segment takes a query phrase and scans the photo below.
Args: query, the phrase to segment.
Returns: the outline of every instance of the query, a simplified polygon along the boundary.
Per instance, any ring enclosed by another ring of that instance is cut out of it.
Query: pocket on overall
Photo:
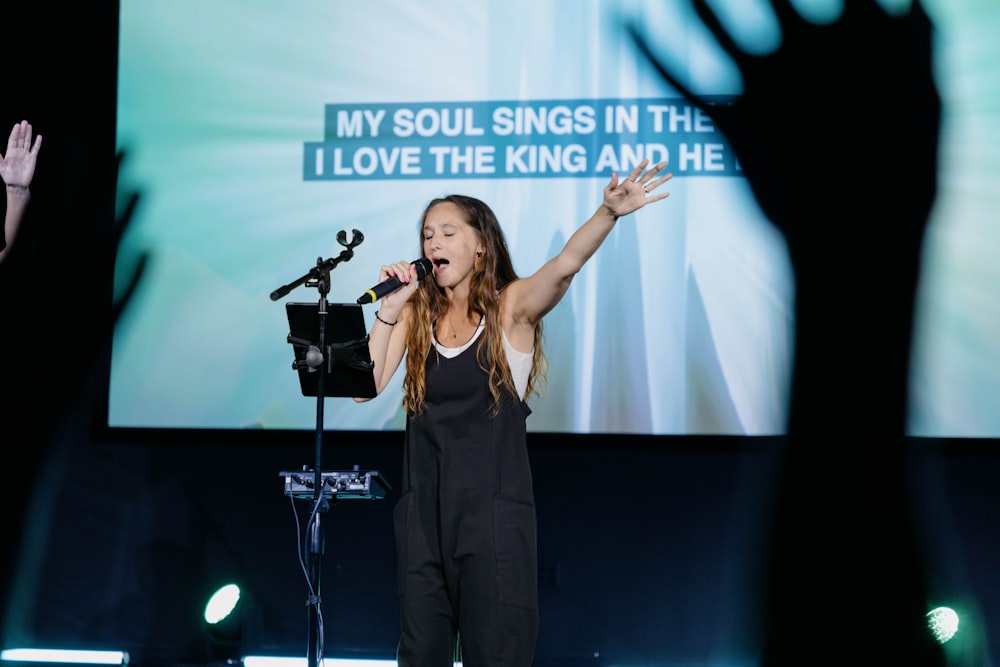
[[[536,522],[535,507],[531,504],[495,496],[493,516],[499,603],[537,610],[538,588]]]

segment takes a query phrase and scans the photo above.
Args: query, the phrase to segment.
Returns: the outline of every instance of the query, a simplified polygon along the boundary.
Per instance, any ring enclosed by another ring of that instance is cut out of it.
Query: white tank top
[[[519,398],[524,399],[533,360],[533,351],[525,353],[517,350],[512,346],[504,331],[503,342],[509,367]],[[485,323],[482,319],[476,331],[469,341],[457,348],[448,348],[437,341],[432,327],[432,340],[438,352],[447,358],[453,358],[471,346],[480,336],[485,329]]]

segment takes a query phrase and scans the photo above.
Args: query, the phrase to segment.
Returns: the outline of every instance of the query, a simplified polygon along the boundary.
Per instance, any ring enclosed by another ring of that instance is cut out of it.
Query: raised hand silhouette
[[[731,103],[720,104],[693,93],[680,65],[658,59],[643,33],[635,25],[627,27],[639,48],[671,86],[705,112],[726,137],[765,216],[784,233],[796,281],[796,337],[791,403],[767,555],[767,575],[764,581],[762,664],[871,664],[942,665],[944,655],[926,628],[926,574],[908,476],[913,452],[905,436],[911,338],[923,240],[936,193],[941,100],[933,77],[931,20],[918,2],[899,12],[888,13],[874,0],[847,0],[838,19],[818,24],[803,18],[788,0],[770,2],[782,34],[779,46],[771,53],[755,54],[742,50],[704,0],[692,0],[697,14],[742,75],[744,91]],[[871,639],[855,643],[856,622],[873,624]]]
[[[745,89],[733,104],[716,104],[694,93],[669,66],[656,59],[635,26],[630,28],[635,40],[663,77],[691,102],[708,113],[729,141],[764,212],[793,242],[810,238],[811,219],[842,213],[856,220],[860,198],[866,206],[925,221],[935,196],[940,101],[932,73],[932,24],[918,2],[906,14],[890,15],[874,0],[846,1],[841,17],[828,24],[815,24],[798,15],[788,0],[773,0],[772,4],[781,32],[781,47],[760,56],[740,49],[704,0],[694,0],[695,10],[740,71]],[[838,227],[839,236],[853,239],[851,223]],[[880,227],[887,231],[900,231],[891,224]]]

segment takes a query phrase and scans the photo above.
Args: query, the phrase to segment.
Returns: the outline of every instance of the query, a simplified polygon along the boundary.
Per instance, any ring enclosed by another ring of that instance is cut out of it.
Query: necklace
[[[458,335],[458,332],[453,321],[452,320],[449,312],[446,316],[451,329],[451,333],[450,338],[453,340],[457,339]]]

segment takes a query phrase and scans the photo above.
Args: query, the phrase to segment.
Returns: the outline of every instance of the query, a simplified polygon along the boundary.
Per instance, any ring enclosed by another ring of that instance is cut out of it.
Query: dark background
[[[199,619],[208,590],[231,579],[242,583],[248,597],[243,652],[304,656],[307,644],[306,581],[296,555],[307,502],[287,499],[279,473],[314,463],[315,433],[138,431],[110,432],[102,429],[108,340],[114,317],[112,281],[116,237],[128,220],[116,207],[115,98],[117,4],[113,2],[33,3],[4,8],[1,129],[25,118],[45,137],[32,189],[34,197],[14,254],[0,269],[3,370],[3,448],[9,534],[5,544],[3,648],[25,647],[127,649],[135,665],[202,663],[212,659]],[[539,521],[542,624],[537,665],[752,665],[758,644],[760,553],[768,529],[775,456],[782,440],[766,438],[564,436],[540,433],[530,439]],[[948,649],[955,665],[993,665],[1000,636],[1000,484],[1000,443],[990,440],[914,440],[912,474],[934,604],[950,604],[964,614],[961,633]],[[385,499],[340,501],[322,516],[324,539],[322,594],[328,656],[392,657],[397,629],[391,514],[401,469],[401,434],[327,432],[322,440],[324,469],[378,469],[395,488]],[[878,619],[867,616],[860,598],[857,618],[844,619],[844,636],[878,642]],[[831,439],[815,446],[837,447]]]

